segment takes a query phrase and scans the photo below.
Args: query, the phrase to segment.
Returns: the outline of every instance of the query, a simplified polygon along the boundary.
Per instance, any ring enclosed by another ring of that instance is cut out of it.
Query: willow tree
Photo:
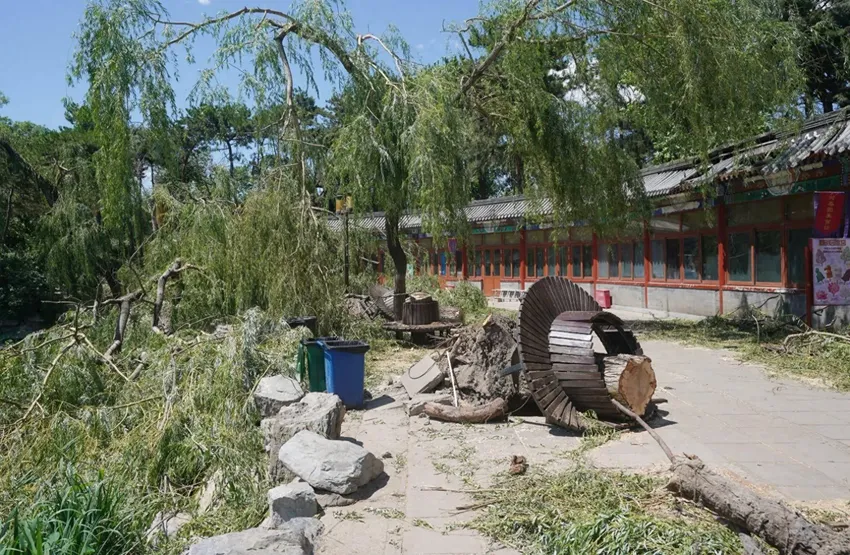
[[[395,32],[382,36],[355,33],[352,19],[338,2],[331,0],[296,0],[287,11],[263,7],[245,8],[192,22],[171,21],[158,0],[100,0],[87,9],[74,75],[89,78],[88,100],[104,144],[98,169],[110,222],[136,202],[126,184],[128,115],[137,109],[152,129],[160,128],[174,99],[167,72],[178,48],[185,48],[190,58],[193,39],[210,35],[218,45],[211,68],[204,71],[194,93],[201,100],[222,95],[214,86],[216,70],[244,63],[242,89],[260,110],[279,103],[286,106],[278,127],[281,143],[290,145],[284,166],[303,193],[305,217],[315,218],[309,199],[316,186],[296,104],[294,74],[304,75],[307,87],[315,87],[314,76],[318,69],[341,93],[342,114],[328,156],[321,156],[336,187],[354,194],[357,207],[385,211],[388,249],[395,265],[397,301],[405,289],[406,256],[400,241],[400,225],[406,210],[422,213],[424,227],[437,237],[464,232],[463,212],[482,170],[475,143],[484,129],[490,145],[504,145],[508,155],[523,162],[513,170],[528,195],[553,199],[559,221],[590,220],[594,225],[616,227],[635,218],[635,207],[642,207],[643,191],[638,179],[639,159],[624,145],[635,130],[647,136],[661,156],[703,155],[718,143],[740,139],[762,129],[789,107],[799,82],[792,26],[782,23],[762,0],[620,0],[497,0],[485,6],[479,15],[451,29],[463,46],[462,53],[428,68],[412,63],[405,42]],[[321,67],[314,67],[315,51]]]

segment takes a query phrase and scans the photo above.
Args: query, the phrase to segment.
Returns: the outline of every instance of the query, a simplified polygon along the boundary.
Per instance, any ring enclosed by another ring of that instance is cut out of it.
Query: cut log
[[[506,401],[500,397],[486,404],[478,407],[456,407],[433,403],[427,403],[424,407],[424,413],[428,416],[435,419],[449,422],[460,423],[484,423],[501,419],[506,415],[508,406]]]
[[[780,502],[762,497],[744,486],[728,479],[706,468],[699,458],[677,458],[672,468],[673,472],[668,488],[679,496],[699,502],[721,516],[731,524],[758,536],[777,549],[781,555],[850,555],[850,531],[837,532],[825,526],[810,522],[799,513]]]
[[[607,356],[603,358],[603,377],[610,395],[639,415],[643,415],[656,389],[656,379],[650,358],[645,356],[620,354],[615,356]]]

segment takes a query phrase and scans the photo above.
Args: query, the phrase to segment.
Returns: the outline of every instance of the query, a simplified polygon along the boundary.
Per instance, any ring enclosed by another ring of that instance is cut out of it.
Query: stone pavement
[[[655,396],[668,399],[668,403],[659,406],[668,415],[653,425],[674,451],[699,455],[706,463],[725,468],[766,492],[778,494],[790,500],[803,501],[850,499],[850,395],[812,387],[794,380],[771,378],[759,367],[738,362],[730,352],[685,346],[663,341],[641,341],[645,353],[652,358],[659,386]],[[666,459],[647,433],[629,433],[617,442],[608,443],[590,454],[597,466],[628,468],[644,468],[666,464]]]
[[[532,467],[558,471],[571,464],[567,453],[578,445],[578,436],[546,425],[542,417],[526,417],[506,423],[472,426],[444,423],[417,417],[408,418],[400,400],[407,397],[398,386],[372,400],[367,410],[347,413],[342,436],[352,438],[377,455],[392,454],[384,462],[388,478],[368,498],[348,507],[330,508],[322,519],[325,529],[318,553],[326,555],[361,554],[516,554],[459,525],[474,517],[474,512],[456,510],[475,501],[462,490],[490,485],[494,474],[506,472],[512,454],[524,455]],[[667,415],[653,423],[674,451],[700,455],[707,463],[769,495],[780,496],[792,501],[850,499],[850,395],[816,389],[794,381],[770,379],[761,368],[737,362],[725,351],[686,347],[668,342],[642,341],[646,353],[652,358],[659,385],[656,396],[669,400],[660,406]],[[645,432],[630,432],[588,454],[595,465],[641,471],[661,470],[668,465],[661,450]],[[433,491],[434,486],[455,491]]]

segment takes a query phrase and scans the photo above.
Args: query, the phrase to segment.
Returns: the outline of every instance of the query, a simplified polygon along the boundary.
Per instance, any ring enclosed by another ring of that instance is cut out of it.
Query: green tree
[[[453,29],[466,47],[465,54],[425,68],[410,63],[406,42],[393,31],[381,36],[355,33],[350,15],[335,1],[296,2],[289,11],[248,7],[195,22],[172,22],[157,0],[100,0],[86,10],[74,74],[90,81],[87,103],[92,107],[95,133],[101,142],[107,133],[120,139],[100,148],[97,167],[104,198],[107,223],[121,210],[136,214],[136,197],[126,188],[129,111],[139,109],[152,133],[164,125],[173,94],[167,76],[176,45],[190,46],[196,36],[209,35],[219,44],[212,68],[205,70],[195,91],[203,98],[221,97],[213,78],[217,69],[244,61],[254,66],[243,83],[262,113],[283,104],[276,128],[278,169],[294,176],[304,198],[303,217],[314,217],[309,197],[322,175],[327,189],[354,193],[359,209],[382,209],[386,215],[388,248],[396,269],[397,300],[405,290],[406,261],[398,228],[406,210],[420,210],[425,227],[438,237],[464,232],[463,207],[482,186],[482,174],[498,184],[508,175],[513,188],[554,201],[558,220],[588,219],[595,225],[616,228],[633,219],[643,197],[632,138],[644,136],[662,156],[704,155],[717,143],[744,138],[769,126],[775,114],[789,111],[800,89],[794,28],[758,0],[664,1],[628,0],[614,4],[597,0],[500,0],[485,6],[478,16]],[[324,73],[341,89],[335,125],[327,134],[328,154],[310,156],[310,109],[300,103],[292,74],[295,65],[313,87],[315,48]]]

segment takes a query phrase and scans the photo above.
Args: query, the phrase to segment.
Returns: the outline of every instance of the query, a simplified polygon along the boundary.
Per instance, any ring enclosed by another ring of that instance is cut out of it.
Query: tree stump
[[[609,393],[612,397],[628,407],[637,414],[643,414],[656,389],[656,379],[650,358],[645,356],[620,354],[613,356],[607,356],[602,359],[603,371],[603,377]]]
[[[412,325],[420,325],[429,324],[439,320],[439,304],[428,295],[418,295],[414,293],[405,300],[403,307],[402,323]]]

